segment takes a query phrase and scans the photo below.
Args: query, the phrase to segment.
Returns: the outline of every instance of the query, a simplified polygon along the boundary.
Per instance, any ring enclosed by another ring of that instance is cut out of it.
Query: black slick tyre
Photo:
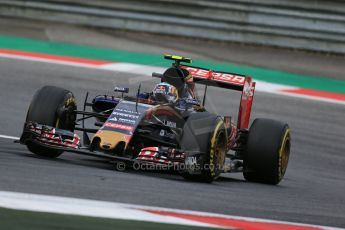
[[[77,107],[76,106],[76,101],[73,95],[70,91],[58,87],[52,86],[45,86],[38,90],[34,96],[31,102],[29,109],[27,113],[26,122],[31,121],[43,125],[74,131],[76,117],[74,111]],[[55,158],[62,154],[63,150],[57,150],[48,148],[37,144],[32,142],[28,142],[30,143],[26,143],[28,149],[32,152],[40,156],[51,158]]]
[[[283,178],[287,169],[290,152],[291,140],[290,130],[288,124],[269,119],[256,119],[251,126],[249,132],[244,160],[244,169],[243,173],[244,177],[247,181],[277,185]]]

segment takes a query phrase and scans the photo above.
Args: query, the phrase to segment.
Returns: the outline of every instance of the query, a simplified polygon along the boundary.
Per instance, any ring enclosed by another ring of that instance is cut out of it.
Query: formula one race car
[[[155,73],[151,76],[160,78],[162,82],[155,86],[153,92],[141,92],[140,85],[136,96],[125,96],[130,89],[116,86],[114,90],[122,96],[104,95],[97,96],[89,103],[87,92],[82,112],[78,110],[75,98],[70,91],[52,86],[46,86],[37,91],[28,110],[23,132],[20,139],[20,144],[25,144],[30,151],[40,156],[53,158],[57,157],[65,151],[109,159],[117,165],[124,164],[129,167],[136,165],[165,166],[170,170],[175,170],[187,179],[211,182],[224,172],[243,172],[244,178],[249,181],[271,184],[278,184],[282,179],[287,168],[290,151],[290,129],[286,123],[268,119],[255,119],[250,128],[248,129],[255,88],[255,83],[251,77],[230,73],[208,70],[203,68],[181,64],[182,62],[190,64],[192,60],[181,56],[165,55],[165,59],[173,60],[174,64],[162,74]],[[238,115],[237,124],[231,116],[220,116],[209,112],[204,108],[207,86],[213,86],[242,92]],[[203,100],[198,99],[195,83],[206,85]],[[95,126],[86,128],[84,121],[91,118],[95,118]],[[82,141],[75,131],[82,132]],[[92,111],[86,111],[88,107],[92,107]]]

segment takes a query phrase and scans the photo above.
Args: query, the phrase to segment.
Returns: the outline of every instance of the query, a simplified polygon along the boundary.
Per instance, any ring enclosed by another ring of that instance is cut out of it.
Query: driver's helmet
[[[172,85],[168,83],[164,82],[157,84],[154,88],[152,93],[155,100],[161,102],[176,102],[178,98],[178,92],[176,88]]]
[[[191,74],[188,70],[178,67],[169,67],[164,73],[162,77],[162,82],[165,82],[170,84],[176,87],[178,94],[180,98],[190,98],[190,97],[194,98],[195,97],[194,88],[194,84],[193,79]]]

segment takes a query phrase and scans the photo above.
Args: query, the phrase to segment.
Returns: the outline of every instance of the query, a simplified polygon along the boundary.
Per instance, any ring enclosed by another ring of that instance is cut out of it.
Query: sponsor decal
[[[228,73],[225,73],[213,72],[213,80],[218,81],[234,84],[243,85],[245,81],[245,77]],[[193,76],[194,77],[205,78],[205,79],[209,78],[209,71],[207,70],[190,67],[182,67],[189,71]]]
[[[174,134],[162,129],[162,131],[161,129],[159,135],[162,137],[171,138],[169,139],[174,139],[175,138],[175,134]]]
[[[113,117],[108,120],[111,121],[117,122],[119,120],[115,117]]]
[[[193,156],[194,157],[187,157],[185,161],[185,164],[190,166],[191,165],[196,165],[197,163],[197,158]]]
[[[113,115],[121,117],[124,117],[134,119],[139,119],[139,115],[130,114],[121,112],[114,111],[112,114]]]
[[[133,131],[133,127],[131,126],[130,126],[119,124],[108,122],[106,122],[104,126],[107,127],[109,127],[122,130],[128,131],[132,132],[130,131]]]
[[[131,119],[121,118],[119,118],[118,121],[122,123],[130,124],[134,125],[136,121]]]
[[[135,114],[141,114],[138,112],[134,111],[121,108],[117,108],[113,111],[117,112],[115,111],[121,112]]]
[[[163,136],[161,137],[165,136],[165,130],[161,130],[160,132],[160,136]]]
[[[113,117],[108,120],[110,121],[122,123],[134,125],[136,122],[136,120],[125,118],[121,118]]]
[[[243,89],[243,99],[247,99],[253,97],[254,93],[254,87],[252,86],[247,82],[246,81]]]
[[[169,121],[165,120],[164,123],[165,125],[171,128],[176,128],[177,124],[176,126],[176,122]]]
[[[114,90],[116,92],[128,93],[129,92],[129,88],[123,87],[115,87]]]

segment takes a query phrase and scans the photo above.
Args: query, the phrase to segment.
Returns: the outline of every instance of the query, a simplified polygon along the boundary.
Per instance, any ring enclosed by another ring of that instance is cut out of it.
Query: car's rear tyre
[[[29,108],[27,113],[26,122],[31,121],[36,123],[53,127],[58,128],[74,131],[76,115],[73,111],[77,108],[76,105],[76,101],[73,95],[70,91],[58,87],[52,86],[45,86],[38,90],[34,96],[32,100]],[[55,158],[62,154],[63,151],[59,150],[56,150],[44,147],[32,142],[28,142],[30,143],[26,143],[28,149],[32,152],[40,156],[51,158]]]
[[[199,163],[201,170],[201,174],[192,174],[187,171],[182,174],[185,179],[207,182],[211,182],[218,178],[222,170],[225,160],[227,140],[227,135],[224,122],[222,118],[204,111],[203,113],[196,113],[191,115],[185,123],[181,144],[182,149],[186,151],[197,151],[203,154],[202,159]]]
[[[244,169],[243,173],[244,177],[247,181],[263,183],[276,185],[281,181],[285,174],[287,167],[290,153],[291,139],[290,130],[288,124],[273,120],[267,119],[256,119],[251,126],[248,137],[246,151],[244,159]]]

